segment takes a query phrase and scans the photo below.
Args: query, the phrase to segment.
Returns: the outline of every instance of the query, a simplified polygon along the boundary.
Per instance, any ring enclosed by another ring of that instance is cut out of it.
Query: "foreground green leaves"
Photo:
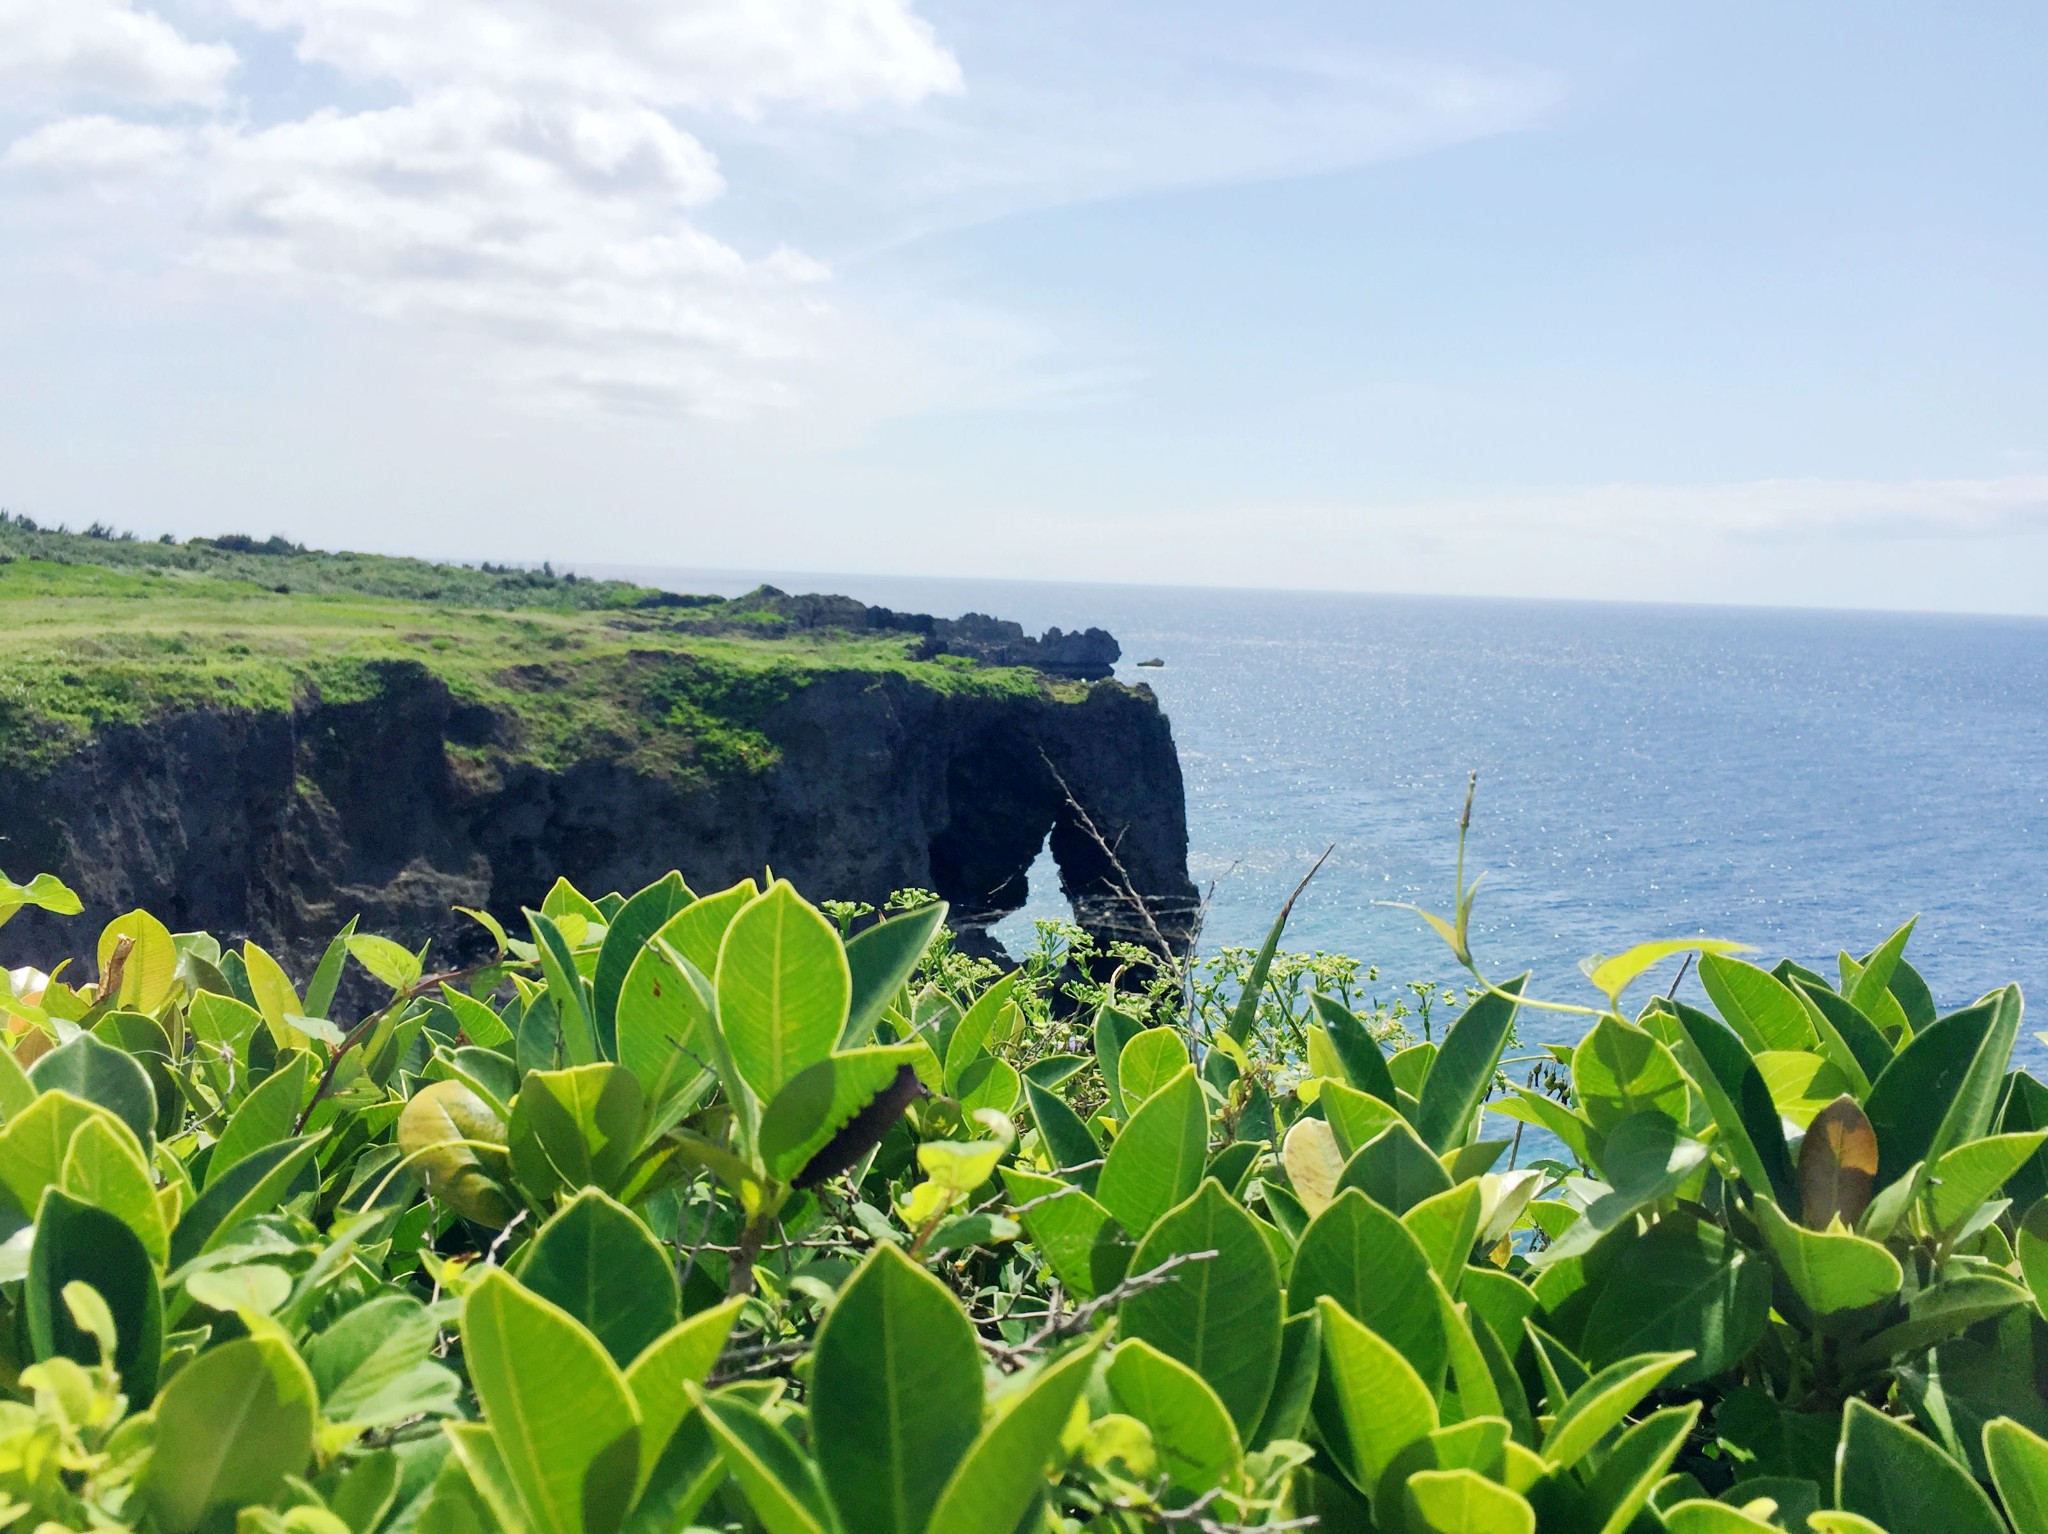
[[[1716,941],[1651,942],[1588,966],[1597,996],[1569,1041],[1536,1048],[1528,982],[1479,983],[1442,1031],[1416,1044],[1354,996],[1301,991],[1295,1031],[1265,1021],[1298,972],[1273,943],[1223,996],[1101,991],[1069,1017],[1050,962],[992,975],[958,958],[932,905],[864,924],[856,907],[814,908],[783,880],[698,895],[673,874],[628,897],[555,885],[471,972],[347,925],[300,988],[279,958],[127,914],[101,937],[119,979],[0,1002],[0,1334],[15,1337],[0,1415],[0,1513],[43,1528],[170,1534],[666,1534],[720,1526],[782,1534],[1137,1534],[1146,1528],[1320,1526],[1398,1534],[1752,1534],[1756,1529],[2017,1534],[2048,1518],[2048,1088],[2011,1067],[2022,1003],[2011,987],[1942,1017],[1905,954],[1911,923],[1827,980],[1795,965],[1756,968]],[[1673,996],[1624,1016],[1618,999],[1681,953],[1698,953],[1709,1011]],[[346,964],[385,998],[358,1018],[332,1019]],[[1470,885],[1448,933],[1469,942]]]

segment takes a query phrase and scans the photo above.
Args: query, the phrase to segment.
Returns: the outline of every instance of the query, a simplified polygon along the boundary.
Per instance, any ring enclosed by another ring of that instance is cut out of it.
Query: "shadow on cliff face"
[[[600,757],[558,771],[507,759],[477,772],[446,749],[491,741],[493,720],[455,702],[426,667],[396,662],[381,673],[379,694],[359,703],[308,703],[289,713],[193,712],[106,730],[45,776],[0,773],[0,864],[19,877],[48,869],[79,891],[87,911],[67,921],[28,911],[2,933],[8,963],[89,960],[101,924],[141,905],[179,929],[206,928],[226,939],[247,935],[307,963],[347,917],[414,946],[431,939],[443,960],[472,955],[482,932],[450,907],[479,906],[514,924],[560,874],[590,892],[636,889],[675,867],[701,892],[771,869],[812,897],[879,901],[900,887],[929,887],[950,900],[971,932],[1023,904],[1026,871],[1048,837],[1076,918],[1103,940],[1186,942],[1191,936],[1196,894],[1188,876],[1184,789],[1168,723],[1149,690],[1100,681],[1079,701],[939,692],[896,673],[822,672],[768,711],[760,727],[779,755],[772,768],[703,780],[654,776]]]

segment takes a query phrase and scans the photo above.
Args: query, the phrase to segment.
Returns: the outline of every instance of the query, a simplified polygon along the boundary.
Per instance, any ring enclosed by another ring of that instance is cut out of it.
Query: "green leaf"
[[[1323,1363],[1314,1393],[1314,1416],[1320,1438],[1353,1485],[1369,1497],[1374,1494],[1384,1471],[1396,1456],[1439,1426],[1434,1394],[1399,1348],[1346,1312],[1337,1300],[1326,1296],[1316,1300],[1323,1340]]]
[[[1319,992],[1313,995],[1313,1004],[1331,1044],[1343,1065],[1347,1084],[1391,1106],[1397,1106],[1396,1092],[1382,1049],[1361,1020],[1335,999]]]
[[[1403,1214],[1422,1201],[1449,1190],[1453,1182],[1439,1159],[1405,1121],[1396,1121],[1356,1152],[1347,1162],[1338,1188],[1356,1188],[1394,1214]]]
[[[1808,1050],[1814,1042],[1814,1029],[1804,1006],[1790,988],[1768,972],[1738,959],[1709,954],[1702,956],[1697,967],[1701,983],[1728,1025],[1736,1031],[1753,1054],[1771,1050]]]
[[[1005,1061],[991,1056],[983,1056],[966,1066],[953,1089],[962,1115],[971,1119],[978,1111],[992,1110],[1007,1118],[1014,1110],[1021,1090],[1022,1079],[1017,1071]]]
[[[0,1133],[0,1178],[22,1211],[34,1211],[45,1188],[58,1181],[72,1138],[83,1124],[96,1118],[117,1126],[117,1133],[131,1134],[126,1125],[103,1109],[60,1089],[42,1092],[26,1109],[9,1119]]]
[[[1525,974],[1476,999],[1448,1030],[1424,1084],[1415,1127],[1422,1140],[1436,1153],[1443,1153],[1469,1139],[1480,1108],[1492,1086],[1503,1048],[1513,1030],[1519,995],[1527,979]]]
[[[651,943],[634,959],[615,999],[613,1028],[618,1061],[633,1074],[652,1113],[658,1118],[667,1104],[712,1066],[714,1056],[711,1040],[713,1025],[710,1002],[690,979],[676,968],[662,948]]]
[[[171,1236],[170,1265],[177,1269],[225,1242],[245,1221],[278,1207],[318,1148],[325,1135],[325,1131],[261,1148],[245,1158],[212,1185],[184,1212]]]
[[[1241,1044],[1251,1036],[1257,1020],[1257,1010],[1281,939],[1295,902],[1321,865],[1320,859],[1282,907],[1247,972],[1227,1029],[1231,1037]]]
[[[1734,1506],[1701,1498],[1691,1498],[1662,1507],[1661,1514],[1667,1534],[1779,1534],[1780,1525],[1763,1521]]]
[[[99,1343],[77,1326],[64,1299],[64,1287],[77,1281],[92,1287],[112,1314],[116,1340],[113,1361],[131,1403],[140,1408],[154,1396],[163,1342],[161,1297],[153,1262],[139,1237],[114,1215],[53,1188],[45,1192],[38,1214],[22,1300],[30,1345],[37,1361],[60,1355],[88,1365],[100,1362]]]
[[[1139,1338],[1119,1344],[1105,1372],[1105,1381],[1118,1408],[1146,1426],[1172,1483],[1187,1492],[1200,1493],[1222,1484],[1236,1472],[1242,1460],[1241,1439],[1223,1402],[1197,1372]]]
[[[747,879],[726,890],[697,899],[673,916],[657,934],[707,977],[715,975],[722,941],[733,919],[760,894],[753,879]]]
[[[746,1400],[730,1393],[701,1396],[699,1410],[717,1441],[728,1471],[769,1534],[834,1534],[838,1527],[816,1468],[788,1434]]]
[[[193,997],[187,1010],[188,1031],[202,1044],[201,1056],[247,1058],[250,1041],[263,1024],[263,1018],[255,1009],[234,998],[203,990]]]
[[[1763,1337],[1770,1313],[1771,1274],[1768,1266],[1729,1239],[1717,1226],[1681,1215],[1668,1215],[1624,1248],[1604,1274],[1584,1327],[1582,1353],[1596,1369],[1636,1354],[1690,1351],[1694,1358],[1672,1370],[1667,1382],[1676,1388],[1733,1370]]]
[[[433,1082],[419,1089],[406,1104],[396,1126],[396,1141],[408,1164],[417,1172],[426,1191],[466,1218],[487,1226],[502,1227],[518,1210],[509,1188],[512,1162],[504,1149],[508,1129],[482,1098],[460,1081]]]
[[[1020,1209],[1017,1217],[1060,1281],[1075,1296],[1087,1301],[1099,1293],[1093,1270],[1093,1259],[1105,1227],[1117,1224],[1106,1210],[1078,1186],[1020,1169],[1007,1167],[1001,1169],[1012,1204]]]
[[[1700,1403],[1694,1402],[1657,1411],[1629,1428],[1601,1461],[1587,1489],[1586,1502],[1601,1519],[1596,1534],[1619,1534],[1631,1527],[1684,1444],[1700,1413]]]
[[[947,1093],[956,1093],[958,1081],[968,1065],[987,1054],[999,1019],[1009,1002],[1018,978],[1014,970],[991,983],[961,1017],[945,1041],[944,1082]]]
[[[112,1120],[96,1118],[85,1121],[71,1137],[57,1185],[70,1197],[96,1206],[120,1219],[137,1237],[159,1271],[168,1264],[170,1235],[149,1169],[131,1140],[120,1133]]]
[[[540,1202],[586,1186],[615,1191],[639,1145],[645,1112],[638,1086],[630,1071],[611,1063],[599,1063],[555,1071],[532,1071],[524,1077],[507,1132],[513,1172],[531,1197]]]
[[[62,1091],[106,1109],[131,1129],[147,1155],[153,1145],[158,1106],[146,1069],[132,1056],[88,1033],[81,1033],[36,1060],[27,1073],[38,1092]]]
[[[1397,1106],[1340,1081],[1326,1079],[1317,1098],[1341,1159],[1336,1174],[1340,1178],[1343,1166],[1358,1150],[1396,1124],[1404,1122]],[[1300,1120],[1298,1124],[1315,1120]]]
[[[1681,1001],[1673,1004],[1680,1031],[1677,1054],[1704,1100],[1737,1171],[1753,1191],[1787,1202],[1796,1199],[1796,1185],[1779,1115],[1765,1079],[1742,1041],[1725,1025]]]
[[[1144,1340],[1201,1375],[1223,1403],[1241,1437],[1248,1437],[1260,1421],[1277,1374],[1281,1350],[1282,1300],[1278,1267],[1256,1221],[1213,1180],[1205,1180],[1193,1196],[1164,1215],[1141,1241],[1131,1261],[1131,1272],[1147,1274],[1174,1256],[1213,1250],[1215,1257],[1186,1263],[1168,1275],[1172,1281],[1130,1296],[1121,1305],[1120,1336]]]
[[[1635,980],[1658,963],[1683,953],[1724,956],[1749,951],[1748,945],[1716,939],[1677,939],[1655,941],[1639,944],[1614,957],[1587,961],[1585,972],[1589,981],[1607,997],[1611,1006],[1618,1007],[1620,994]]]
[[[1686,1081],[1677,1064],[1665,1046],[1646,1031],[1605,1015],[1576,1047],[1571,1067],[1580,1110],[1597,1131],[1604,1134],[1629,1117],[1648,1112],[1660,1113],[1681,1124],[1686,1120]]]
[[[121,937],[131,938],[133,945],[122,971],[114,1001],[119,1008],[151,1014],[169,997],[175,987],[178,956],[175,941],[161,921],[146,911],[135,910],[115,918],[102,930],[95,959],[103,976]]]
[[[1092,1195],[1096,1189],[1101,1169],[1099,1165],[1087,1165],[1102,1160],[1101,1149],[1085,1125],[1063,1099],[1027,1075],[1024,1085],[1027,1102],[1043,1148],[1060,1175]]]
[[[304,1051],[294,1050],[237,1107],[207,1162],[206,1179],[211,1183],[256,1150],[290,1138],[308,1093],[311,1073],[311,1056]]]
[[[1073,1350],[1046,1366],[985,1421],[982,1430],[964,1456],[935,1509],[926,1534],[950,1534],[954,1531],[1016,1529],[1044,1485],[1045,1472],[1092,1369],[1097,1345],[1091,1343]]]
[[[1779,1270],[1811,1312],[1823,1318],[1873,1305],[1897,1295],[1904,1280],[1898,1260],[1882,1245],[1842,1230],[1814,1231],[1792,1223],[1770,1200],[1759,1198],[1754,1207],[1755,1217]]]
[[[371,975],[395,993],[406,993],[419,982],[424,971],[422,958],[395,941],[377,935],[357,934],[346,939],[346,949]]]
[[[2013,1527],[2023,1530],[2048,1529],[2048,1441],[2009,1418],[2000,1418],[1986,1424],[1982,1435],[1983,1449],[1996,1487]]]
[[[1395,1216],[1353,1188],[1342,1192],[1309,1226],[1299,1243],[1288,1283],[1288,1309],[1295,1314],[1312,1308],[1318,1299],[1326,1296],[1394,1346],[1433,1392],[1443,1379],[1448,1347],[1427,1253]]]
[[[269,1336],[250,1336],[218,1344],[185,1365],[168,1382],[156,1403],[154,1444],[142,1490],[160,1526],[170,1534],[190,1534],[212,1510],[266,1504],[284,1488],[286,1478],[303,1472],[313,1452],[316,1410],[314,1384],[304,1364],[287,1344]]]
[[[695,899],[679,873],[672,871],[629,898],[607,925],[592,983],[591,994],[596,1031],[601,1051],[607,1058],[623,1059],[616,1047],[619,996],[631,968],[648,949],[649,940]]]
[[[1898,1355],[1916,1353],[1956,1335],[1977,1324],[2029,1303],[2031,1292],[1992,1269],[1953,1271],[1914,1293],[1907,1304],[1907,1317],[1857,1345],[1847,1356],[1852,1366],[1879,1365]]]
[[[641,1419],[641,1454],[640,1485],[645,1488],[669,1452],[670,1443],[695,1408],[689,1392],[703,1383],[723,1351],[735,1321],[748,1302],[744,1297],[737,1297],[683,1320],[646,1348],[629,1366],[626,1377]],[[636,1520],[647,1512],[644,1502],[635,1512]]]
[[[37,874],[26,885],[17,883],[0,873],[0,924],[4,922],[24,906],[34,906],[61,915],[77,915],[83,910],[80,898],[56,876],[46,872]]]
[[[1401,1216],[1402,1223],[1428,1256],[1433,1270],[1447,1287],[1455,1284],[1463,1271],[1479,1233],[1484,1191],[1477,1179],[1456,1185],[1415,1204]]]
[[[2048,1139],[2048,1129],[1992,1136],[1960,1144],[1941,1156],[1929,1172],[1929,1210],[1934,1230],[1946,1235],[1960,1230],[1968,1221]]]
[[[1299,1440],[1306,1425],[1321,1361],[1321,1322],[1319,1310],[1312,1308],[1287,1318],[1283,1328],[1280,1358],[1274,1385],[1255,1435],[1248,1441],[1253,1449],[1263,1449],[1279,1439]]]
[[[916,1045],[873,1046],[833,1055],[796,1073],[782,1088],[764,1110],[758,1137],[759,1153],[770,1175],[783,1182],[792,1181],[826,1144],[896,1081],[900,1070],[914,1063],[920,1052]]]
[[[818,1334],[813,1360],[811,1424],[820,1472],[842,1520],[850,1527],[879,1534],[922,1534],[945,1487],[979,1430],[982,1406],[981,1353],[968,1318],[948,1289],[892,1245],[878,1245],[846,1284]]]
[[[848,1018],[851,983],[845,950],[831,922],[801,898],[785,880],[780,880],[740,911],[724,934],[715,977],[720,1023],[739,1074],[765,1103],[797,1072],[827,1056],[838,1041]]]
[[[857,934],[845,944],[851,987],[848,1019],[838,1044],[844,1050],[866,1045],[887,1008],[909,980],[949,910],[944,901],[874,924]]]
[[[1123,1049],[1144,1025],[1107,1002],[1097,1008],[1092,1035],[1098,1070],[1103,1079],[1107,1093],[1106,1112],[1119,1117],[1128,1115],[1132,1108],[1122,1093],[1117,1066]]]
[[[466,1298],[461,1325],[462,1344],[475,1392],[526,1514],[538,1534],[610,1534],[620,1523],[633,1488],[638,1457],[638,1412],[626,1380],[595,1337],[561,1309],[533,1294],[497,1268],[482,1275]]]
[[[2004,1525],[1975,1479],[1928,1438],[1854,1397],[1845,1408],[1837,1464],[1836,1505],[1843,1510],[1871,1519],[1891,1534],[2004,1534]]]
[[[1190,1196],[1199,1184],[1208,1156],[1208,1124],[1206,1102],[1193,1066],[1189,1066],[1136,1109],[1111,1146],[1097,1184],[1096,1198],[1126,1230],[1141,1238],[1161,1214]]]
[[[525,1250],[517,1275],[524,1287],[582,1323],[622,1369],[681,1319],[680,1296],[671,1259],[642,1220],[599,1190],[588,1187],[562,1206]]]
[[[1611,1190],[1593,1199],[1579,1219],[1538,1256],[1537,1265],[1547,1267],[1585,1254],[1603,1237],[1640,1211],[1673,1195],[1707,1160],[1706,1146],[1682,1134],[1675,1123],[1661,1112],[1648,1111],[1616,1124],[1608,1135],[1602,1150],[1602,1169],[1609,1178]]]
[[[1409,1528],[1432,1534],[1536,1534],[1536,1513],[1520,1494],[1467,1468],[1418,1472],[1406,1481],[1401,1492]]]
[[[1933,1161],[1958,1144],[1981,1135],[1988,1126],[2019,1023],[2020,1005],[2016,990],[2010,986],[1977,1005],[1941,1019],[1915,1035],[1872,1086],[1863,1108],[1876,1134],[1880,1153],[1877,1186],[1886,1187],[1915,1162]]]
[[[1590,1124],[1550,1097],[1526,1087],[1514,1088],[1514,1095],[1495,1101],[1489,1111],[1517,1120],[1546,1131],[1560,1140],[1582,1166],[1594,1165]]]
[[[1634,1407],[1687,1359],[1683,1352],[1628,1357],[1598,1371],[1572,1393],[1558,1412],[1544,1438],[1542,1449],[1543,1460],[1555,1469],[1569,1469],[1625,1419]]]
[[[2029,1209],[2019,1224],[2014,1245],[2021,1268],[2032,1292],[2036,1310],[2048,1319],[2048,1197],[2044,1197]]]
[[[1869,1018],[1823,983],[1795,977],[1792,988],[1806,1008],[1818,1039],[1820,1050],[1850,1078],[1853,1090],[1862,1095],[1888,1066],[1895,1055],[1891,1044]]]
[[[441,992],[443,1002],[454,1015],[463,1036],[471,1046],[493,1049],[512,1041],[513,1033],[497,1010],[451,985],[443,984]]]
[[[544,898],[541,909],[549,917],[557,920],[566,915],[578,917],[589,923],[602,923],[604,919],[601,909],[580,892],[564,877],[558,877]]]
[[[327,1017],[341,980],[347,956],[347,942],[357,929],[359,918],[352,916],[329,943],[316,967],[307,989],[304,1002],[304,1012],[316,1017]]]
[[[526,910],[549,996],[554,1004],[566,1063],[572,1066],[590,1065],[599,1059],[597,1036],[592,1014],[594,1005],[589,986],[578,970],[573,947],[555,920],[544,912]]]
[[[424,1305],[407,1295],[383,1295],[346,1312],[305,1346],[305,1355],[326,1419],[367,1429],[393,1426],[419,1415],[453,1416],[457,1411],[462,1382],[454,1372],[430,1359],[437,1332],[436,1323]]]
[[[1143,1030],[1126,1043],[1118,1061],[1118,1078],[1125,1101],[1132,1110],[1177,1077],[1189,1064],[1188,1048],[1181,1035],[1173,1028],[1157,1027]]]

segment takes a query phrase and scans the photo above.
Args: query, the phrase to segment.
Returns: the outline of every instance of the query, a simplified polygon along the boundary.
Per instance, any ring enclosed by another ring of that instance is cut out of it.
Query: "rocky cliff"
[[[704,778],[651,773],[601,755],[554,768],[488,750],[500,723],[485,706],[458,703],[426,663],[380,662],[370,695],[335,703],[309,694],[289,709],[183,708],[101,728],[56,763],[0,770],[0,822],[9,872],[54,871],[85,898],[85,916],[63,921],[26,911],[0,935],[8,963],[82,959],[106,918],[143,905],[177,928],[250,936],[304,958],[348,918],[449,959],[474,951],[479,931],[450,907],[480,906],[512,922],[561,874],[588,891],[632,890],[674,867],[702,892],[772,867],[813,897],[878,900],[900,886],[936,889],[970,928],[1020,906],[1028,867],[1048,838],[1076,915],[1099,936],[1185,942],[1194,917],[1182,781],[1168,723],[1149,690],[1108,681],[1031,696],[945,691],[898,671],[816,669],[765,712],[757,727],[774,748],[771,766]]]

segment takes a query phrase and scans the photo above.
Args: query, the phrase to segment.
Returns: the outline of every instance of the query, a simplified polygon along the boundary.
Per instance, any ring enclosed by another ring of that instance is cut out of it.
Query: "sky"
[[[258,536],[456,559],[2048,613],[2048,93],[2039,89],[2048,11],[2037,4],[1349,3],[1156,0],[0,0],[0,504],[48,523]]]

